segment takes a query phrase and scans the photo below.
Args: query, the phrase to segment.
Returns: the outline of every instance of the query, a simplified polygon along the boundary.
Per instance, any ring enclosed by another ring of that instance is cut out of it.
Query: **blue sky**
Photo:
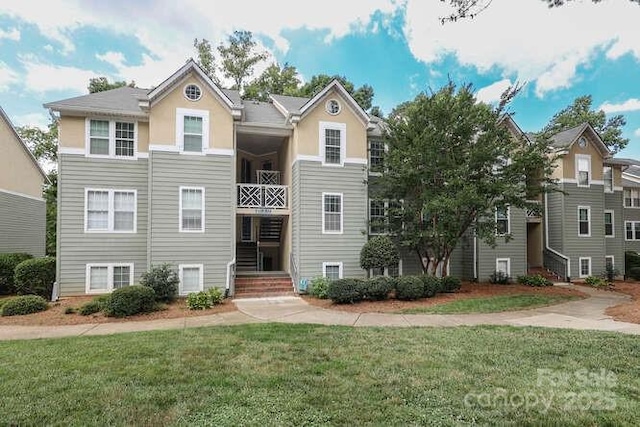
[[[571,103],[576,96],[592,94],[595,106],[611,114],[624,114],[628,121],[623,133],[631,142],[621,156],[640,158],[640,24],[640,7],[626,0],[576,1],[559,9],[549,10],[542,0],[494,0],[489,8],[475,19],[442,25],[439,18],[451,12],[441,0],[324,0],[316,4],[284,0],[223,2],[216,0],[154,1],[49,0],[37,9],[29,2],[0,0],[0,104],[16,124],[46,125],[49,116],[42,103],[84,94],[90,77],[103,76],[119,80],[135,80],[140,87],[156,86],[194,54],[193,38],[208,38],[215,46],[236,28],[252,31],[272,60],[296,66],[303,81],[318,73],[345,75],[357,85],[368,83],[375,88],[374,102],[387,113],[396,105],[427,89],[438,89],[450,79],[458,83],[473,83],[480,99],[494,102],[509,84],[520,82],[527,84],[511,108],[519,125],[528,132],[541,129],[553,114]]]

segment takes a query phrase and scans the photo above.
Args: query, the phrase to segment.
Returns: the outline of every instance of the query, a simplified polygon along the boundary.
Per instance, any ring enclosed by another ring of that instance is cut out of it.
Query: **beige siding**
[[[74,148],[85,149],[86,131],[86,118],[84,117],[67,116],[61,115],[59,122],[59,146],[66,148]]]
[[[234,149],[234,133],[233,120],[230,111],[226,109],[216,95],[208,89],[208,85],[193,75],[189,75],[178,83],[160,100],[151,105],[150,112],[150,119],[149,140],[152,145],[176,145],[176,108],[204,110],[209,111],[209,148]],[[202,90],[202,96],[200,100],[194,102],[187,99],[183,93],[184,87],[189,84],[197,84]]]
[[[9,124],[0,118],[0,189],[39,198],[42,197],[42,187],[44,183],[44,179],[33,160],[23,145],[21,141],[17,139]]]
[[[588,140],[588,144],[585,148],[581,148],[576,142],[571,146],[569,152],[563,158],[563,177],[576,179],[575,156],[579,154],[582,155],[591,155],[591,162],[592,180],[603,180],[603,166],[602,155],[597,148],[592,138],[591,139],[586,133],[585,136]]]

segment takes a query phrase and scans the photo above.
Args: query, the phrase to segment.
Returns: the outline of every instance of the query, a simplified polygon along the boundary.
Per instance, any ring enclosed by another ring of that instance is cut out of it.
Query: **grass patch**
[[[437,314],[490,313],[528,309],[562,303],[577,299],[580,297],[568,295],[521,294],[519,295],[500,295],[491,297],[462,299],[435,305],[424,307],[419,307],[402,310],[401,313],[406,314],[418,314],[422,313]]]
[[[603,332],[489,326],[449,328],[360,328],[301,325],[265,324],[136,333],[119,335],[0,343],[0,425],[230,425],[479,425],[640,425],[640,370],[637,337]],[[581,370],[598,373],[602,367],[616,376],[612,386],[596,388],[573,381],[555,387],[537,383],[539,368],[570,375]],[[541,405],[524,407],[494,401],[489,405],[464,397],[480,393],[499,394],[503,392],[516,398],[533,394],[553,401],[546,412]],[[599,393],[613,395],[616,410],[597,410]],[[581,393],[588,398],[577,400],[569,393]]]

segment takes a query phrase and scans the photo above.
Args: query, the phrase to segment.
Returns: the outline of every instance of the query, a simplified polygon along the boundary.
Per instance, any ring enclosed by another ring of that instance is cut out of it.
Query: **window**
[[[337,100],[333,99],[330,100],[325,103],[325,108],[328,113],[332,115],[336,115],[340,112],[341,108],[340,104]]]
[[[629,241],[634,240],[640,240],[640,221],[626,221],[625,224],[625,239]]]
[[[590,207],[584,207],[578,206],[578,224],[579,228],[578,233],[579,236],[590,237]]]
[[[603,169],[604,191],[608,193],[612,193],[613,191],[613,171],[612,167],[606,166]]]
[[[183,264],[179,266],[179,278],[180,282],[179,287],[179,295],[185,295],[194,292],[198,292],[203,290],[203,264],[193,264],[189,265]]]
[[[624,192],[624,206],[627,207],[633,207],[635,208],[640,207],[640,190],[632,189],[625,189]]]
[[[608,255],[606,256],[605,257],[605,271],[610,271],[615,269],[614,255]]]
[[[92,156],[114,157],[121,158],[134,158],[136,154],[137,135],[136,134],[136,123],[132,122],[100,120],[88,119],[87,131],[88,133],[88,140],[87,155]]]
[[[322,229],[324,234],[342,234],[342,194],[323,193],[323,206]]]
[[[401,276],[402,272],[402,260],[400,259],[398,263],[390,267],[386,267],[382,269],[369,269],[369,273],[371,277],[384,276],[393,277],[397,277]]]
[[[588,155],[575,155],[576,163],[576,174],[577,186],[583,186],[587,187],[590,185],[591,165],[591,157]]]
[[[320,142],[319,140],[321,154],[323,165],[338,166],[343,166],[346,154],[346,124],[329,122],[320,122]]]
[[[186,98],[192,101],[197,101],[201,98],[202,94],[200,87],[194,84],[188,84],[184,89],[184,94]]]
[[[180,152],[191,154],[203,154],[209,147],[209,112],[205,110],[200,110],[176,108],[176,143]]]
[[[204,188],[198,187],[180,187],[179,228],[180,232],[204,232]]]
[[[323,276],[331,280],[337,280],[343,278],[343,262],[323,262]]]
[[[579,274],[580,272],[579,277],[583,278],[587,277],[591,275],[591,258],[589,257],[580,257],[579,260],[579,270],[580,268]]]
[[[97,263],[95,264],[87,264],[86,269],[86,293],[103,293],[112,291],[123,287],[133,285],[134,264],[130,263]]]
[[[370,200],[370,209],[369,213],[370,227],[370,234],[374,235],[386,233],[386,215],[385,202],[381,200]]]
[[[510,277],[510,258],[499,258],[497,259],[496,260],[496,272],[505,274],[508,277]]]
[[[85,232],[136,232],[137,212],[137,190],[89,189],[85,189]]]
[[[384,165],[383,166],[384,159],[384,143],[379,140],[370,140],[369,158],[370,172],[382,172]]]
[[[496,235],[505,235],[510,234],[510,208],[505,206],[506,207],[496,207],[496,215],[495,217],[496,221]]]
[[[605,236],[606,237],[615,237],[614,222],[614,211],[612,210],[605,210],[604,213]]]

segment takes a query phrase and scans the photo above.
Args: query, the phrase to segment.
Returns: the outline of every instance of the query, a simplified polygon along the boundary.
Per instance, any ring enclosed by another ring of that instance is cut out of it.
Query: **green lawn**
[[[640,425],[640,349],[638,337],[612,333],[505,327],[415,328],[363,328],[268,324],[149,332],[109,336],[27,341],[0,342],[0,425],[257,425],[458,425],[462,424],[539,425]],[[603,367],[615,381],[595,387],[575,379],[553,387],[547,382],[537,385],[538,369],[551,369],[555,378],[577,373],[598,374]],[[534,399],[552,399],[547,412],[541,404],[533,405]],[[523,398],[531,404],[523,408]]]
[[[404,314],[417,314],[421,313],[440,314],[484,313],[490,313],[528,309],[571,301],[580,298],[576,296],[560,295],[550,295],[521,294],[517,295],[500,295],[491,297],[462,299],[426,307],[418,307],[399,311]]]

